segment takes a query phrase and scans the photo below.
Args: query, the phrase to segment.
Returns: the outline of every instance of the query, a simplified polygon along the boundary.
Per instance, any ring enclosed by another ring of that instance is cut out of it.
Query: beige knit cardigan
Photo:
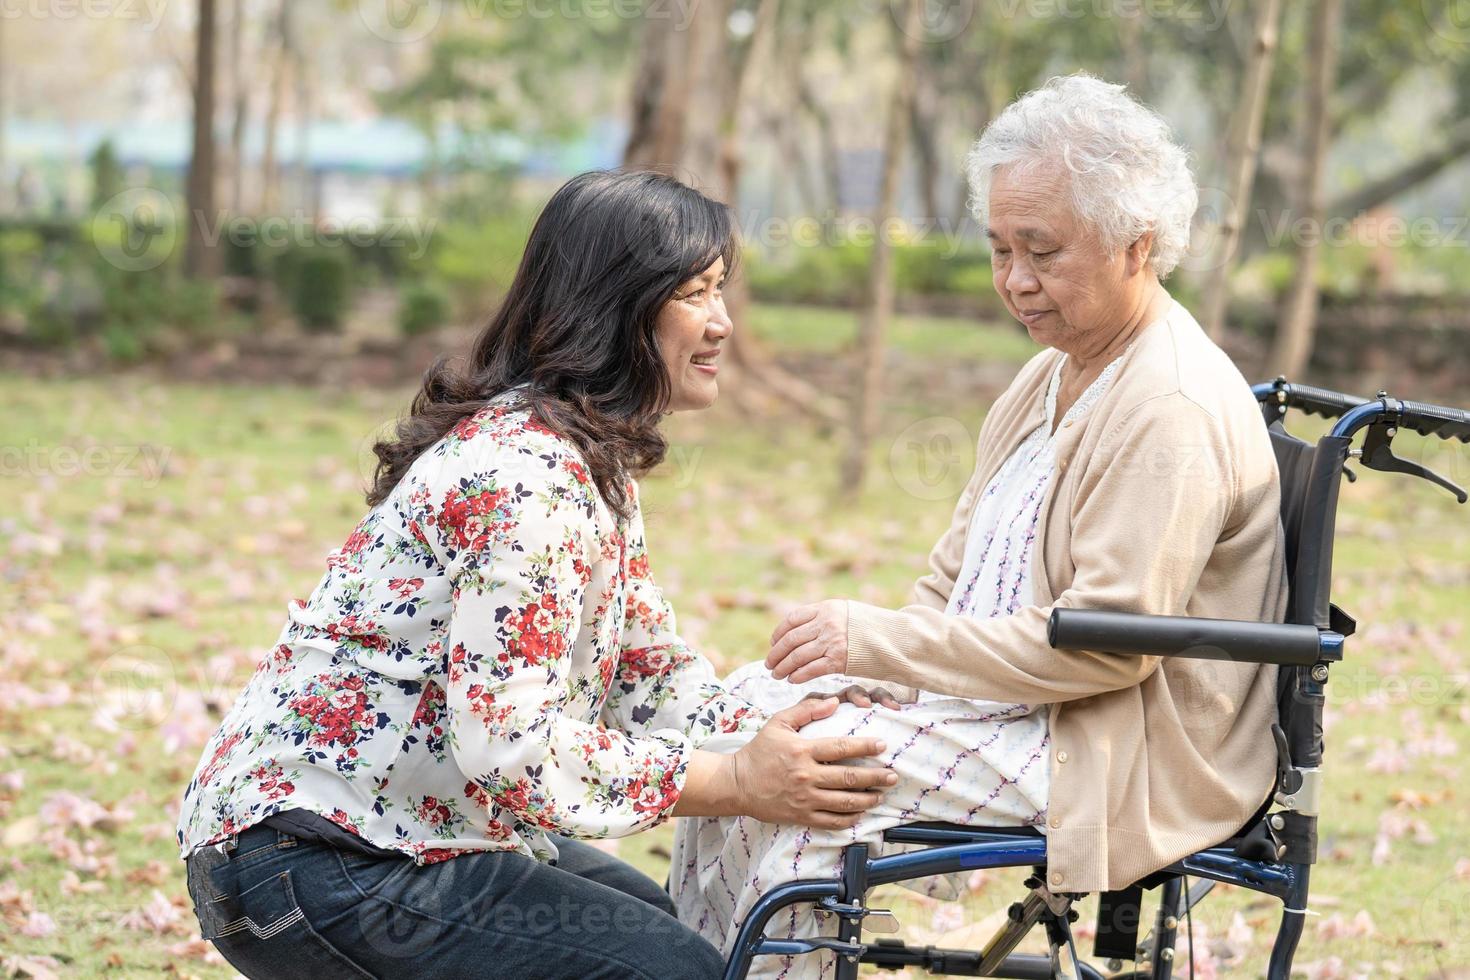
[[[980,430],[976,469],[907,606],[894,610],[848,602],[849,673],[963,697],[1048,705],[1052,741],[1047,880],[1054,891],[1083,892],[1117,889],[1236,832],[1271,792],[1274,779],[1275,666],[1053,650],[1046,641],[1047,618],[1054,606],[1281,622],[1287,600],[1277,467],[1261,416],[1242,375],[1182,306],[1174,302],[1164,317],[1146,326],[1126,354],[1110,388],[1083,418],[1057,432],[1057,472],[1042,506],[1033,552],[1033,603],[1008,616],[983,620],[943,612],[959,571],[976,497],[1026,435],[1044,422],[1045,387],[1062,353],[1051,348],[1034,357],[992,407]]]

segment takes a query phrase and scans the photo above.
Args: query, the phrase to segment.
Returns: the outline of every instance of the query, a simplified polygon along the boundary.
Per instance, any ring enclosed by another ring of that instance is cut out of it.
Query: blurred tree
[[[740,214],[739,194],[744,152],[756,112],[756,80],[767,71],[781,9],[780,0],[715,0],[698,6],[682,32],[664,17],[646,17],[632,96],[632,123],[623,166],[653,168],[673,173],[729,205],[738,222]],[[777,365],[749,331],[737,330],[725,346],[737,381],[730,389],[737,402],[746,397],[740,381],[749,380],[794,407],[832,426],[840,423],[840,409],[819,390]],[[743,320],[748,298],[748,285],[737,275],[725,293],[729,312],[736,324]],[[731,23],[743,26],[738,36],[731,35]]]
[[[122,191],[123,176],[122,169],[117,159],[113,143],[110,139],[104,139],[97,147],[91,155],[88,162],[92,172],[92,186],[91,207],[95,211]]]
[[[889,229],[896,214],[899,177],[905,153],[916,84],[915,69],[923,34],[923,0],[907,0],[900,35],[897,75],[892,86],[886,123],[881,183],[874,221],[876,233],[866,291],[860,311],[857,341],[859,370],[851,412],[850,437],[842,468],[840,485],[843,496],[854,500],[860,493],[864,482],[869,447],[876,432],[881,397],[886,326],[893,309],[892,239]]]
[[[261,189],[259,211],[264,214],[276,214],[280,207],[280,168],[277,151],[279,132],[287,82],[293,60],[294,35],[291,0],[279,0],[279,6],[272,23],[270,50],[270,74],[266,113],[264,123],[264,142],[261,164]]]
[[[1309,78],[1304,93],[1302,124],[1304,133],[1301,185],[1298,201],[1301,215],[1309,223],[1294,243],[1295,269],[1266,366],[1266,372],[1296,378],[1304,371],[1310,355],[1319,299],[1318,268],[1325,205],[1323,191],[1325,164],[1330,142],[1331,118],[1329,100],[1335,85],[1342,0],[1317,0],[1313,14],[1309,56]]]
[[[249,92],[243,57],[243,47],[248,24],[245,14],[245,0],[232,0],[230,23],[230,38],[228,64],[229,85],[232,102],[232,118],[230,131],[228,172],[230,185],[229,208],[238,213],[244,209],[243,186],[245,167],[245,133],[248,120]]]
[[[1230,274],[1242,227],[1249,208],[1279,28],[1280,0],[1255,0],[1252,43],[1235,110],[1231,113],[1225,167],[1226,182],[1223,209],[1214,238],[1200,305],[1199,318],[1209,336],[1218,340],[1223,332]]]
[[[580,135],[597,115],[612,108],[605,79],[627,62],[635,44],[634,23],[593,0],[563,0],[553,15],[533,15],[529,10],[497,14],[483,2],[446,3],[421,62],[375,99],[381,110],[411,121],[422,132],[431,150],[425,184],[435,208],[443,182],[451,176],[485,197],[505,198],[503,194],[483,194],[487,187],[500,191],[519,171],[519,163],[505,159],[507,144],[552,145]]]
[[[218,275],[221,262],[220,250],[211,244],[208,237],[216,228],[215,198],[216,158],[213,125],[215,106],[215,53],[216,37],[215,0],[198,0],[194,88],[193,145],[187,177],[186,240],[183,271],[192,279],[213,279]]]

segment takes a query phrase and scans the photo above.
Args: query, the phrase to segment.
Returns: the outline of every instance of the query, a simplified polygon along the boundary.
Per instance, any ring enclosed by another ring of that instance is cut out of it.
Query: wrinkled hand
[[[835,697],[841,702],[847,702],[863,708],[870,708],[875,701],[885,708],[899,709],[901,704],[893,693],[882,687],[864,688],[861,684],[850,685],[834,694],[813,693],[805,695],[805,699],[817,699]]]
[[[776,679],[788,678],[791,683],[801,683],[823,675],[846,673],[848,659],[846,602],[839,600],[827,600],[797,607],[778,625],[772,636],[772,646],[764,663]]]
[[[763,821],[838,830],[852,828],[866,811],[881,802],[883,791],[897,782],[896,772],[880,765],[839,765],[840,760],[857,760],[878,755],[886,748],[882,741],[865,737],[805,738],[798,731],[808,723],[831,715],[839,703],[831,697],[819,700],[805,699],[773,716],[749,743],[729,758],[741,812]]]

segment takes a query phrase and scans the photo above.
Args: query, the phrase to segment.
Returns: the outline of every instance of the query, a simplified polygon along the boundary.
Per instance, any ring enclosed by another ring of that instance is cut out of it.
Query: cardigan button
[[[1054,885],[1061,885],[1064,879],[1063,876],[1060,872],[1053,872],[1050,877],[1050,882]]]
[[[1065,750],[1057,751],[1056,758],[1058,763],[1063,764],[1067,762],[1069,757],[1067,752]]]
[[[1060,829],[1061,825],[1061,821],[1060,818],[1053,817],[1050,821],[1050,827],[1053,829]]]

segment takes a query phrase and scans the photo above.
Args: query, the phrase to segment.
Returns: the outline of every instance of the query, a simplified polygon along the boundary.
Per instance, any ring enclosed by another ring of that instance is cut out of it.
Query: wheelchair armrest
[[[1173,656],[1200,659],[1306,666],[1334,657],[1324,649],[1323,635],[1315,626],[1138,614],[1059,607],[1052,610],[1048,625],[1048,643],[1054,648],[1064,650],[1092,650],[1118,654]]]

